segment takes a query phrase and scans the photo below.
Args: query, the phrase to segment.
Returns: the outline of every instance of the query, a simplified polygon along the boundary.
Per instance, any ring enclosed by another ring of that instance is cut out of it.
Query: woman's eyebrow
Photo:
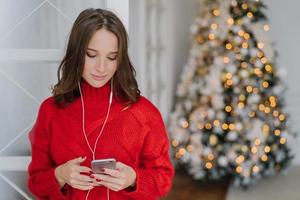
[[[113,51],[115,52],[110,52],[110,54],[118,54],[118,51]]]
[[[88,47],[87,50],[92,50],[90,51],[99,52],[95,49],[93,49]],[[113,51],[108,54],[118,54],[118,51]]]
[[[97,50],[87,47],[89,48],[86,49],[97,52]]]

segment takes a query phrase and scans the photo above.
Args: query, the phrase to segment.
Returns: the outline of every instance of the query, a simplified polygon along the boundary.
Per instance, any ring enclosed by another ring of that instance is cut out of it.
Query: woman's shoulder
[[[140,96],[139,100],[132,105],[128,110],[133,115],[143,124],[146,123],[151,120],[156,119],[161,119],[161,115],[159,109],[149,100],[145,97],[144,96]]]
[[[42,101],[41,106],[42,107],[47,107],[49,109],[55,109],[56,105],[55,104],[55,100],[53,96],[50,96],[46,98]]]
[[[48,115],[51,114],[52,114],[58,109],[55,103],[55,100],[53,96],[49,96],[51,97],[48,97],[41,102],[39,110],[39,113]]]

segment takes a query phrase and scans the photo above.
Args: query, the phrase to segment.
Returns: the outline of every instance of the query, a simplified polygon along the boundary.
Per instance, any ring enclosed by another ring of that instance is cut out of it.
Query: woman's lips
[[[93,79],[98,80],[103,80],[106,76],[107,75],[102,75],[102,76],[91,74],[93,78]]]

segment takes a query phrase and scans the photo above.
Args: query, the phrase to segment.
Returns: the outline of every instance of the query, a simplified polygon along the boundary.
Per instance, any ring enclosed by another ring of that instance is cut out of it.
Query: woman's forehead
[[[105,29],[100,29],[95,32],[90,40],[88,45],[88,49],[97,52],[110,53],[114,52],[118,52],[118,41],[117,36],[113,33]]]

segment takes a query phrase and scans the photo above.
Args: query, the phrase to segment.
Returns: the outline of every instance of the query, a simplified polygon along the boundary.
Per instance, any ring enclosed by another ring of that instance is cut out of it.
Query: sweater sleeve
[[[40,107],[36,121],[33,127],[29,133],[29,139],[31,143],[32,155],[32,159],[29,165],[28,170],[29,175],[28,184],[29,190],[39,199],[52,199],[50,200],[67,199],[62,193],[59,185],[56,179],[54,172],[55,166],[54,162],[51,157],[49,138],[49,124],[51,116],[53,112],[53,107],[49,99],[43,102]]]
[[[171,188],[174,174],[174,169],[170,161],[169,154],[169,141],[163,121],[160,114],[152,119],[143,127],[143,131],[147,134],[143,145],[143,149],[141,157],[141,166],[135,169],[137,175],[135,188],[132,190],[122,190],[123,193],[131,199],[135,199],[154,200],[166,195]]]

